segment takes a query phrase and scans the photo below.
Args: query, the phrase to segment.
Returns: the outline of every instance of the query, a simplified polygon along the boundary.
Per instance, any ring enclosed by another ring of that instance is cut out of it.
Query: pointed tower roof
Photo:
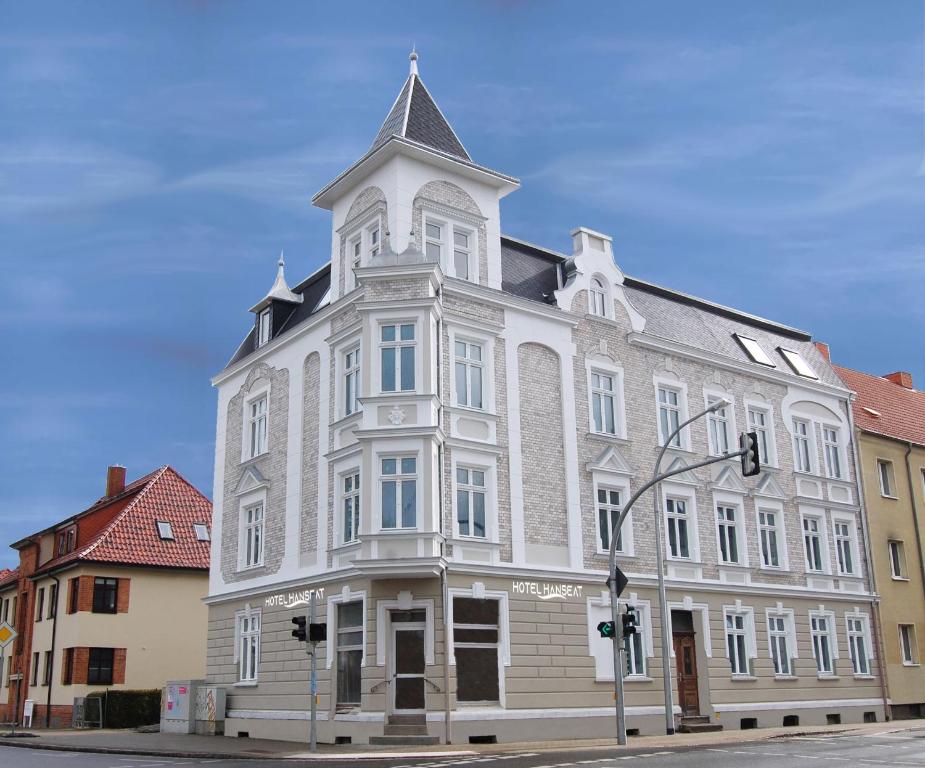
[[[414,50],[410,55],[410,73],[373,143],[371,147],[371,151],[386,143],[392,136],[399,136],[471,162],[471,158],[431,95],[419,77],[417,65],[418,54]]]
[[[293,292],[288,285],[284,274],[285,263],[283,253],[281,250],[278,265],[277,276],[268,294],[249,311],[254,312],[258,312],[274,300],[282,301],[295,304],[301,303],[304,300],[302,296]]]

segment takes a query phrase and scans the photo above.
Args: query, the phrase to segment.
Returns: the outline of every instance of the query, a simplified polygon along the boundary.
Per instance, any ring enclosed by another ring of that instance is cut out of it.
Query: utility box
[[[196,691],[200,686],[205,685],[205,681],[199,680],[184,680],[180,681],[168,681],[162,693],[160,728],[161,732],[168,733],[195,733],[195,711]]]
[[[196,688],[195,715],[195,733],[199,735],[224,735],[224,726],[226,699],[224,688],[212,685],[203,685]]]

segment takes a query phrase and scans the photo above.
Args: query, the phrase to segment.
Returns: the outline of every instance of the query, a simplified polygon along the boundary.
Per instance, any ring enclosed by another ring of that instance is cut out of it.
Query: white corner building
[[[737,459],[678,474],[660,490],[671,625],[659,622],[653,499],[648,493],[632,511],[619,543],[618,564],[630,579],[623,597],[641,616],[640,632],[627,643],[626,697],[629,732],[660,733],[664,728],[660,637],[670,632],[676,723],[711,722],[730,728],[882,720],[885,702],[878,663],[848,391],[807,333],[625,275],[615,262],[610,236],[580,227],[572,232],[573,254],[558,253],[502,234],[500,203],[520,182],[474,162],[423,84],[413,54],[411,72],[368,152],[313,197],[332,216],[330,261],[291,289],[281,264],[272,290],[253,307],[254,327],[215,382],[218,401],[209,614],[208,679],[228,688],[226,735],[306,740],[309,726],[309,659],[290,622],[316,597],[316,621],[327,622],[327,641],[318,646],[318,740],[359,743],[416,733],[455,743],[614,736],[612,648],[594,628],[611,613],[606,585],[610,523],[634,490],[651,477],[660,445],[674,426],[721,397],[733,403],[686,429],[664,458],[663,469],[683,467],[736,446],[739,431],[758,431],[765,466],[759,476],[743,480]]]

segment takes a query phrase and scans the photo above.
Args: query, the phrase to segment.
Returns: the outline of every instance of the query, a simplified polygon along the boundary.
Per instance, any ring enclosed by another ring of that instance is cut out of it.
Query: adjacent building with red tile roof
[[[10,545],[20,554],[20,566],[14,571],[0,571],[0,620],[7,620],[18,630],[0,675],[0,720],[20,719],[26,699],[34,701],[34,726],[70,725],[73,700],[98,688],[160,688],[166,680],[202,677],[205,671],[206,611],[201,599],[207,596],[212,502],[168,465],[126,484],[125,467],[113,466],[107,470],[105,494],[84,510]]]
[[[873,577],[880,601],[876,609],[878,636],[886,673],[885,677],[893,718],[925,716],[925,677],[919,643],[925,638],[925,553],[922,548],[925,529],[925,392],[915,389],[911,374],[900,371],[882,377],[835,365],[835,370],[844,383],[856,394],[852,407],[867,515]]]

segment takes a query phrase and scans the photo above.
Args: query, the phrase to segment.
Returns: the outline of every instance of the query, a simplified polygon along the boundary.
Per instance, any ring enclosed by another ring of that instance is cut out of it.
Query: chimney
[[[829,345],[827,343],[820,341],[815,341],[814,343],[816,348],[825,359],[826,361],[831,362],[830,351]]]
[[[899,371],[888,374],[882,377],[906,389],[913,389],[913,381],[911,373],[904,371]]]
[[[126,470],[124,466],[118,465],[113,465],[108,467],[106,485],[106,497],[110,497],[121,493],[125,488],[125,484]]]

